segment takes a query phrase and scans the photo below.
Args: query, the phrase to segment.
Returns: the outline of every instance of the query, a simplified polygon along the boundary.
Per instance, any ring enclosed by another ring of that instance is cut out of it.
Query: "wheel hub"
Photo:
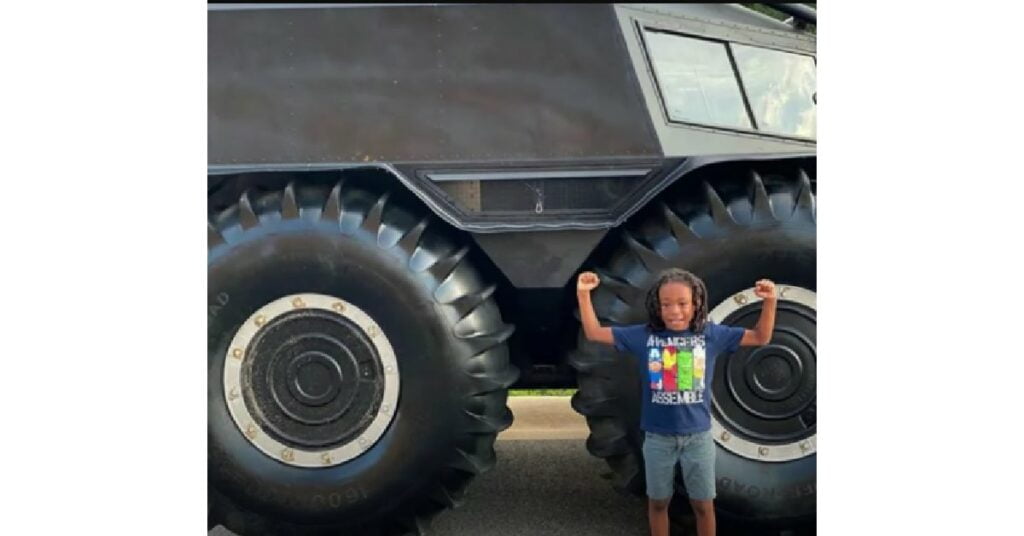
[[[316,294],[303,294],[283,297],[257,310],[236,333],[225,360],[224,386],[229,409],[233,419],[246,438],[266,454],[284,463],[307,467],[336,465],[361,454],[378,440],[394,416],[398,393],[398,371],[393,349],[381,329],[358,307],[334,297]]]
[[[758,347],[742,347],[731,355],[717,359],[713,381],[713,432],[718,443],[728,450],[745,457],[765,461],[789,461],[813,454],[816,449],[816,294],[812,291],[798,287],[781,286],[776,315],[776,323],[771,344]],[[725,300],[713,309],[709,316],[716,322],[753,329],[760,314],[760,299],[749,288]]]
[[[310,407],[320,407],[334,399],[340,391],[341,383],[346,379],[339,363],[326,354],[315,352],[307,352],[296,358],[288,365],[287,378],[287,386],[292,396],[301,403]]]
[[[756,350],[751,353],[744,371],[747,386],[751,393],[765,401],[779,401],[788,398],[799,386],[798,380],[802,374],[803,366],[798,356],[791,349],[777,345],[770,345]]]

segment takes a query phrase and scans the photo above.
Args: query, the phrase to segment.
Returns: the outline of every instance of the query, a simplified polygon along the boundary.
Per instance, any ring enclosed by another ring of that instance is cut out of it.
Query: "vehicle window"
[[[736,77],[724,43],[682,36],[649,30],[645,30],[645,38],[657,81],[660,86],[670,120],[747,129],[753,128],[746,110]]]
[[[816,138],[816,106],[813,99],[816,91],[816,75],[815,62],[813,57],[774,50],[731,43],[732,49],[739,73],[759,130],[788,135],[812,138]]]

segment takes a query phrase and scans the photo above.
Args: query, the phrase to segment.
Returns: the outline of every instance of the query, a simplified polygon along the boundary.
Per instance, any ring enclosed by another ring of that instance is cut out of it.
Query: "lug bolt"
[[[760,456],[767,456],[769,451],[767,447],[759,447],[758,451]]]
[[[236,359],[242,359],[243,355],[243,351],[239,348],[236,348],[232,350],[232,357]]]
[[[720,437],[722,441],[727,441],[730,439],[730,435],[727,431],[723,431]]]
[[[345,307],[343,303],[339,302],[335,302],[332,306],[334,310],[335,310],[340,313],[344,312],[345,311]]]
[[[266,318],[262,315],[260,315],[256,317],[255,321],[256,327],[260,327],[265,324],[266,320]]]
[[[301,308],[305,307],[305,303],[303,302],[301,298],[297,297],[292,302],[293,307],[296,308]]]
[[[292,450],[287,448],[283,450],[281,455],[283,460],[288,461],[290,462],[294,460],[294,454]]]
[[[393,369],[393,367],[389,365],[385,367],[385,372],[388,373],[392,373]]]
[[[748,300],[745,294],[739,294],[735,297],[735,301],[739,304],[742,305],[746,304]]]

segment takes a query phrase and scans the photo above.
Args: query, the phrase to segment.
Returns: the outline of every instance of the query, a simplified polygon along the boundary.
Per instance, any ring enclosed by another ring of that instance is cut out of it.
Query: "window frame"
[[[817,68],[816,55],[805,52],[737,41],[733,41],[659,27],[650,23],[637,20],[636,24],[640,47],[660,105],[662,116],[667,124],[701,128],[717,131],[760,136],[776,139],[816,143],[818,138],[799,136],[758,129],[758,122],[751,105],[742,74],[739,70],[731,44],[735,43],[749,47],[782,52],[810,58]],[[670,116],[662,85],[657,75],[652,54],[649,48],[646,31],[716,43],[723,45],[740,92],[743,105],[753,129],[718,125],[674,119]]]

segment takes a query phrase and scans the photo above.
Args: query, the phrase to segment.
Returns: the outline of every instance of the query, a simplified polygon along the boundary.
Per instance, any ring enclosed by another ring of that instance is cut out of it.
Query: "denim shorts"
[[[716,447],[710,431],[706,431],[688,435],[668,435],[646,432],[643,447],[648,498],[656,500],[664,500],[673,497],[674,469],[677,460],[680,465],[687,495],[690,499],[701,500],[712,500],[715,496],[715,457]]]

